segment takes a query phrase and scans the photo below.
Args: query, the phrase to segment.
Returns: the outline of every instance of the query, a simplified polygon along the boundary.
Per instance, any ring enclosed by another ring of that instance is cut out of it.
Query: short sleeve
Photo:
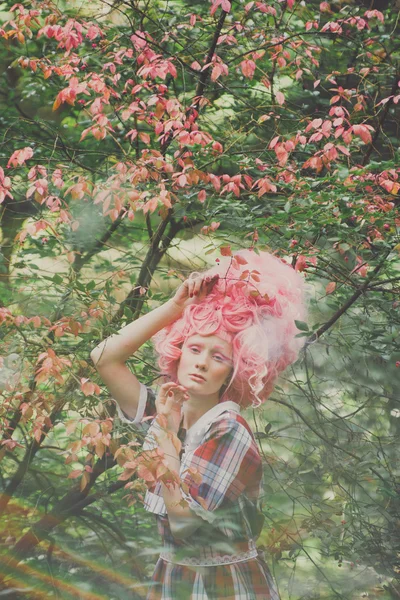
[[[151,421],[151,417],[155,417],[157,413],[155,403],[156,399],[156,395],[152,388],[140,383],[140,391],[137,411],[135,417],[130,417],[125,413],[114,399],[113,399],[116,405],[116,414],[120,423],[128,424],[135,427],[140,431],[145,431],[150,427]]]
[[[186,467],[194,469],[198,472],[193,474],[187,470],[182,474],[181,481],[182,496],[188,501],[190,509],[206,520],[212,523],[220,516],[214,513],[218,509],[228,509],[247,488],[254,488],[254,483],[262,479],[262,461],[256,444],[251,434],[246,427],[233,418],[225,417],[212,425],[204,441],[194,452]]]

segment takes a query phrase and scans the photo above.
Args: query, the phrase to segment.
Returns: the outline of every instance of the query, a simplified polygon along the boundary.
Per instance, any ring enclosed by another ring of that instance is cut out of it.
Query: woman
[[[147,600],[215,600],[220,599],[243,600],[280,599],[268,567],[254,544],[262,529],[263,517],[260,507],[262,488],[262,464],[258,448],[250,428],[240,413],[241,408],[259,405],[269,397],[279,373],[297,358],[301,343],[295,321],[305,319],[303,278],[284,262],[268,253],[243,250],[232,257],[223,257],[216,266],[201,274],[193,273],[178,289],[172,299],[120,330],[118,334],[103,341],[91,354],[97,370],[116,401],[119,417],[147,434],[138,466],[150,469],[158,459],[159,468],[157,480],[146,493],[145,508],[155,514],[163,543],[163,548],[153,574]],[[154,340],[160,368],[169,381],[161,385],[157,397],[153,390],[140,383],[124,363],[150,337]]]

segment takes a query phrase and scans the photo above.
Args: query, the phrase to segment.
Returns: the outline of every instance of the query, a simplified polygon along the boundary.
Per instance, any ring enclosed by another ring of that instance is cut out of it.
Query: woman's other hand
[[[166,419],[160,419],[160,425],[163,426],[163,421],[167,430],[176,434],[178,433],[182,417],[182,408],[183,402],[189,398],[188,394],[185,387],[173,382],[169,382],[161,385],[156,401],[157,415],[163,415]]]
[[[172,301],[182,309],[186,308],[188,305],[202,301],[208,293],[210,293],[215,284],[216,284],[220,275],[217,274],[211,277],[204,274],[200,274],[196,272],[193,272],[188,279],[187,279],[180,285],[172,299]]]

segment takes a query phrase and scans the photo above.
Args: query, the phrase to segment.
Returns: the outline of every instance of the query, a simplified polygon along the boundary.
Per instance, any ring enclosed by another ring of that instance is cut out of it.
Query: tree
[[[62,8],[49,2],[13,5],[0,30],[4,85],[0,182],[3,267],[1,322],[3,368],[2,445],[1,451],[5,547],[13,546],[2,585],[15,586],[24,560],[55,549],[54,538],[69,519],[83,518],[86,529],[102,517],[88,508],[126,488],[136,514],[143,487],[123,466],[134,457],[136,448],[114,434],[111,406],[106,396],[98,409],[100,391],[88,355],[95,344],[168,294],[164,281],[175,285],[193,265],[202,265],[194,255],[187,264],[172,261],[173,249],[196,235],[206,252],[231,255],[242,245],[274,251],[306,276],[315,291],[310,324],[299,323],[299,334],[308,340],[302,361],[278,387],[265,411],[255,417],[260,444],[271,481],[268,497],[274,497],[261,540],[280,563],[313,556],[306,550],[309,538],[317,539],[320,554],[341,563],[369,565],[384,578],[387,597],[398,597],[398,473],[394,443],[398,432],[399,296],[399,178],[397,141],[399,84],[396,6],[330,3],[247,2],[105,2]],[[324,596],[353,597],[345,582],[337,587],[328,561],[317,573]],[[146,381],[155,377],[149,346],[132,359],[132,367]],[[49,594],[45,580],[32,572],[31,594]],[[126,548],[126,540],[105,518],[104,528]],[[113,264],[103,251],[111,245],[121,251]],[[138,563],[134,572],[140,581],[144,571]],[[62,264],[50,273],[47,265]]]

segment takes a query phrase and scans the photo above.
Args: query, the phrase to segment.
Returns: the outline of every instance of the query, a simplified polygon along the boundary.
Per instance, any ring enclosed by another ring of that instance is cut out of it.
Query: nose
[[[204,370],[206,367],[206,359],[204,355],[199,355],[198,357],[197,355],[196,365],[195,363],[196,368],[198,368]]]
[[[204,361],[198,362],[200,361],[198,361],[195,366],[197,366],[195,367],[201,370],[205,370],[205,365]]]

